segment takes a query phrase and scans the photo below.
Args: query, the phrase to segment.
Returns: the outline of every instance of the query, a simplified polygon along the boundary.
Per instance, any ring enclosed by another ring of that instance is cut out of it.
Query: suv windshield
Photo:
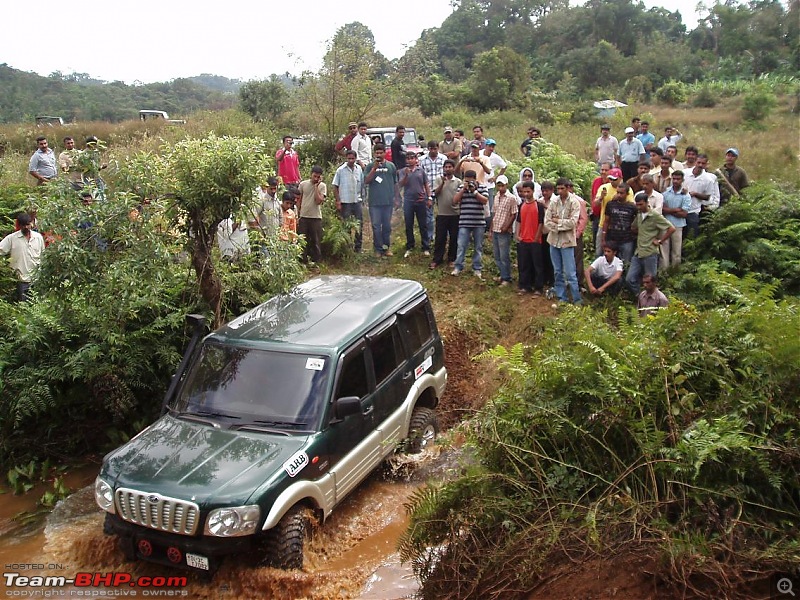
[[[182,414],[228,418],[237,426],[248,424],[263,424],[270,427],[309,431],[316,428],[324,408],[323,398],[331,361],[325,356],[258,350],[206,342],[188,372],[179,394],[171,404],[173,410]]]

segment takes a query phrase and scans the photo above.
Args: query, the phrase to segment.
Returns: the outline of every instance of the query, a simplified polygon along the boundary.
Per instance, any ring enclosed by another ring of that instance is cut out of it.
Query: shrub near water
[[[683,591],[692,586],[693,575],[704,575],[714,597],[732,597],[743,577],[790,569],[800,558],[800,485],[796,477],[800,464],[796,433],[800,428],[795,391],[800,381],[796,367],[800,353],[798,305],[771,300],[769,288],[744,292],[738,306],[699,311],[678,301],[655,317],[640,320],[631,309],[616,330],[589,309],[572,309],[561,315],[534,348],[498,348],[490,353],[506,371],[506,383],[474,424],[470,437],[481,464],[453,483],[418,491],[411,504],[411,525],[400,546],[405,559],[411,558],[423,578],[426,598],[511,598],[534,586],[553,557],[593,549],[608,556],[627,543],[644,541],[663,567],[656,575]]]

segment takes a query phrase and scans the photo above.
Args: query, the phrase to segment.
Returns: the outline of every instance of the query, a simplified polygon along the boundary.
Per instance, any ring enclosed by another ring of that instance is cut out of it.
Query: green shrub
[[[719,102],[717,98],[710,86],[702,86],[692,99],[691,103],[693,107],[712,108]]]
[[[532,146],[531,157],[516,159],[508,163],[507,172],[510,180],[517,177],[524,167],[529,167],[534,170],[536,181],[540,183],[545,180],[555,181],[558,177],[566,177],[572,180],[575,185],[577,193],[586,199],[589,194],[592,182],[596,174],[594,163],[577,158],[561,149],[558,145],[543,140]]]
[[[676,106],[687,101],[688,95],[687,89],[685,84],[681,82],[672,81],[665,84],[656,91],[655,95],[658,102],[672,106]]]
[[[777,100],[775,94],[767,87],[763,85],[756,85],[744,96],[742,107],[742,116],[745,121],[753,123],[759,123],[766,119],[777,105]]]
[[[640,103],[649,102],[653,94],[653,84],[649,77],[642,75],[637,75],[627,80],[623,89],[623,93],[628,102]]]
[[[800,424],[795,393],[800,377],[795,365],[800,347],[798,303],[775,302],[764,287],[756,292],[746,284],[738,304],[701,311],[673,297],[671,306],[654,316],[639,319],[633,308],[620,310],[615,326],[589,309],[568,309],[551,324],[533,347],[496,348],[482,357],[497,360],[506,381],[467,432],[479,464],[453,482],[419,491],[411,500],[411,525],[400,542],[401,555],[423,576],[423,596],[436,599],[478,597],[489,588],[499,597],[529,588],[544,577],[550,554],[577,556],[585,552],[605,553],[636,540],[643,542],[658,567],[654,577],[679,587],[694,575],[720,597],[728,597],[742,571],[766,572],[790,569],[796,562],[796,540],[800,530],[800,484],[795,473],[800,466],[796,437]]]

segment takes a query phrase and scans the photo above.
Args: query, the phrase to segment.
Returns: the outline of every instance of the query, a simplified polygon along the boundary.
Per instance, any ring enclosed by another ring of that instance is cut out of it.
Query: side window
[[[339,398],[347,396],[355,396],[362,398],[367,395],[369,388],[368,378],[365,357],[365,348],[361,348],[359,351],[353,352],[345,357],[338,384],[338,390],[335,397]]]
[[[403,351],[399,332],[396,326],[392,326],[371,341],[370,346],[375,374],[376,385],[380,385],[386,378],[388,378],[403,361]]]
[[[403,316],[402,322],[407,334],[407,338],[410,344],[409,350],[412,354],[417,352],[424,344],[431,340],[433,333],[429,316],[428,303],[424,301]]]

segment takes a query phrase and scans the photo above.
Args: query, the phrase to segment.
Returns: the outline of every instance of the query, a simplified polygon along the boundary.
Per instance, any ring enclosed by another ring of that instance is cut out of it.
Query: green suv
[[[104,531],[118,536],[125,556],[214,573],[225,554],[263,551],[266,563],[281,568],[302,568],[305,527],[312,514],[322,523],[345,497],[399,446],[416,453],[433,442],[438,429],[435,410],[447,382],[442,343],[427,294],[418,282],[376,277],[330,276],[315,278],[259,306],[203,338],[195,336],[165,399],[164,416],[124,445],[106,456],[95,484],[96,503],[107,512]]]

